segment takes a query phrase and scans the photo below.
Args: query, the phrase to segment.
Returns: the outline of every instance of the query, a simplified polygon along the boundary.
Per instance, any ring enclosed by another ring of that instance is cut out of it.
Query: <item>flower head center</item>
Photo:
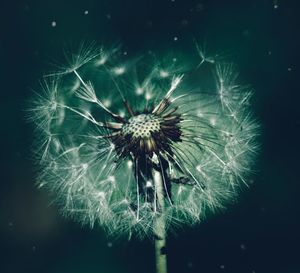
[[[161,107],[156,113],[144,111],[143,113],[135,113],[132,111],[132,116],[128,119],[123,121],[121,128],[118,128],[112,135],[108,136],[112,141],[115,146],[116,152],[121,156],[126,157],[132,154],[135,158],[146,157],[151,157],[154,153],[158,154],[162,152],[172,153],[171,149],[172,143],[181,141],[182,132],[180,127],[181,115],[176,112],[177,108],[171,108],[168,113]]]
[[[136,116],[134,116],[129,119],[127,124],[123,125],[122,130],[123,135],[132,135],[133,138],[150,138],[152,134],[152,133],[159,132],[160,130],[160,118],[152,114],[140,114]]]

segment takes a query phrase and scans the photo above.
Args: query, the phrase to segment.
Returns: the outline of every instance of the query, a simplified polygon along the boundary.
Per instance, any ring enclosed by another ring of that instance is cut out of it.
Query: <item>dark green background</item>
[[[47,194],[36,189],[34,184],[35,168],[30,158],[30,146],[32,142],[32,127],[24,121],[24,110],[26,101],[31,95],[30,87],[36,87],[41,76],[48,71],[53,60],[62,60],[63,50],[66,46],[75,48],[82,40],[103,43],[121,42],[130,54],[151,50],[180,50],[188,52],[191,48],[193,38],[206,43],[209,51],[224,54],[229,60],[238,64],[243,82],[250,83],[255,89],[255,112],[262,125],[262,148],[259,162],[257,167],[259,171],[250,188],[241,194],[241,200],[226,211],[212,217],[199,226],[181,231],[175,236],[171,235],[168,242],[169,272],[238,273],[300,273],[300,217],[299,196],[300,190],[299,167],[299,98],[299,51],[300,45],[298,20],[299,14],[297,1],[254,0],[250,1],[212,1],[164,0],[156,1],[134,0],[65,1],[59,0],[31,1],[1,1],[0,30],[1,154],[0,233],[0,273],[28,273],[67,273],[154,272],[153,248],[150,242],[126,241],[109,242],[99,227],[92,230],[71,221],[61,218],[54,206],[50,206]],[[56,27],[51,26],[51,21],[56,21]]]

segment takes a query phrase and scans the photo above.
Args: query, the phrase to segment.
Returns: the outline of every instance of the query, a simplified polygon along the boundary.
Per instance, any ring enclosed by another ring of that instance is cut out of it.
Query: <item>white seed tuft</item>
[[[205,215],[223,207],[237,196],[240,186],[247,183],[258,149],[257,138],[259,126],[252,116],[250,100],[253,93],[248,88],[239,84],[235,67],[208,56],[204,50],[197,47],[191,59],[177,54],[168,59],[153,58],[153,54],[127,62],[133,65],[119,66],[127,57],[119,47],[109,50],[89,48],[81,48],[80,54],[72,55],[70,66],[42,83],[42,92],[37,92],[32,101],[32,106],[28,113],[28,118],[35,123],[37,135],[35,144],[38,161],[42,168],[38,181],[39,186],[50,190],[65,215],[69,215],[78,220],[89,225],[100,224],[111,234],[117,233],[130,235],[136,233],[142,237],[153,233],[153,219],[158,212],[149,200],[156,190],[152,178],[139,176],[136,169],[144,166],[138,166],[135,155],[130,151],[126,153],[127,141],[132,141],[132,149],[138,145],[151,147],[156,153],[149,155],[149,166],[154,166],[163,174],[162,178],[165,183],[166,199],[165,218],[167,227],[174,228],[180,224],[194,224],[204,219]],[[203,72],[205,76],[205,82],[211,82],[212,90],[201,93]],[[114,138],[118,132],[122,132],[122,142],[117,144]],[[160,149],[153,144],[156,137],[160,138]],[[213,72],[209,77],[205,65],[211,66]],[[145,184],[139,185],[136,179],[145,179]],[[178,123],[171,123],[177,118],[177,114],[180,118]],[[134,116],[127,108],[133,108]],[[180,136],[173,137],[178,131]],[[179,128],[174,131],[174,124]]]

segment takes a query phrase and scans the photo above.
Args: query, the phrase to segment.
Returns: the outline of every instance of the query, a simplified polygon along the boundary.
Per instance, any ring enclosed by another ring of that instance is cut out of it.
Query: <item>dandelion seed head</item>
[[[166,228],[173,230],[180,226],[187,224],[192,225],[202,221],[207,215],[225,207],[227,203],[235,199],[242,185],[247,184],[248,178],[252,171],[258,149],[257,139],[259,127],[252,115],[251,106],[252,91],[239,83],[235,66],[210,59],[199,47],[195,49],[195,64],[179,54],[158,63],[153,54],[124,62],[124,58],[129,58],[120,47],[95,49],[81,48],[79,54],[71,55],[72,64],[62,72],[55,73],[41,84],[42,91],[36,92],[27,116],[36,126],[36,155],[41,168],[37,185],[50,191],[64,214],[92,227],[96,224],[103,226],[109,234],[136,234],[141,237],[148,236],[154,233],[154,218],[163,213],[157,202],[157,187],[154,177],[159,174],[163,185],[162,189],[165,201],[164,217],[166,222]],[[212,74],[205,79],[211,81],[211,90],[201,91],[205,89],[201,80],[205,62],[211,67]]]

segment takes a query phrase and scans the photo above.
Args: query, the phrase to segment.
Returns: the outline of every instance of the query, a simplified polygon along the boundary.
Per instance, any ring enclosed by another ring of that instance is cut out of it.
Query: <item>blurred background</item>
[[[48,72],[52,61],[62,60],[64,47],[76,47],[83,41],[94,41],[98,44],[121,42],[127,52],[133,54],[150,50],[190,50],[194,38],[206,45],[209,52],[222,54],[239,66],[242,82],[251,84],[255,90],[254,109],[256,115],[262,124],[262,149],[257,166],[258,172],[251,182],[250,188],[243,191],[239,202],[232,205],[225,211],[212,216],[199,226],[182,230],[175,235],[171,234],[168,241],[169,273],[201,272],[206,273],[300,273],[300,267],[300,182],[298,170],[299,166],[300,117],[299,112],[299,52],[300,44],[298,19],[300,5],[298,1],[281,0],[222,1],[210,0],[94,0],[76,1],[48,0],[0,1],[0,101],[1,135],[0,222],[0,273],[115,273],[154,272],[153,245],[148,241],[115,241],[106,237],[101,228],[90,229],[61,217],[46,192],[38,190],[34,184],[37,168],[31,160],[32,128],[24,119],[26,104],[42,75]]]

